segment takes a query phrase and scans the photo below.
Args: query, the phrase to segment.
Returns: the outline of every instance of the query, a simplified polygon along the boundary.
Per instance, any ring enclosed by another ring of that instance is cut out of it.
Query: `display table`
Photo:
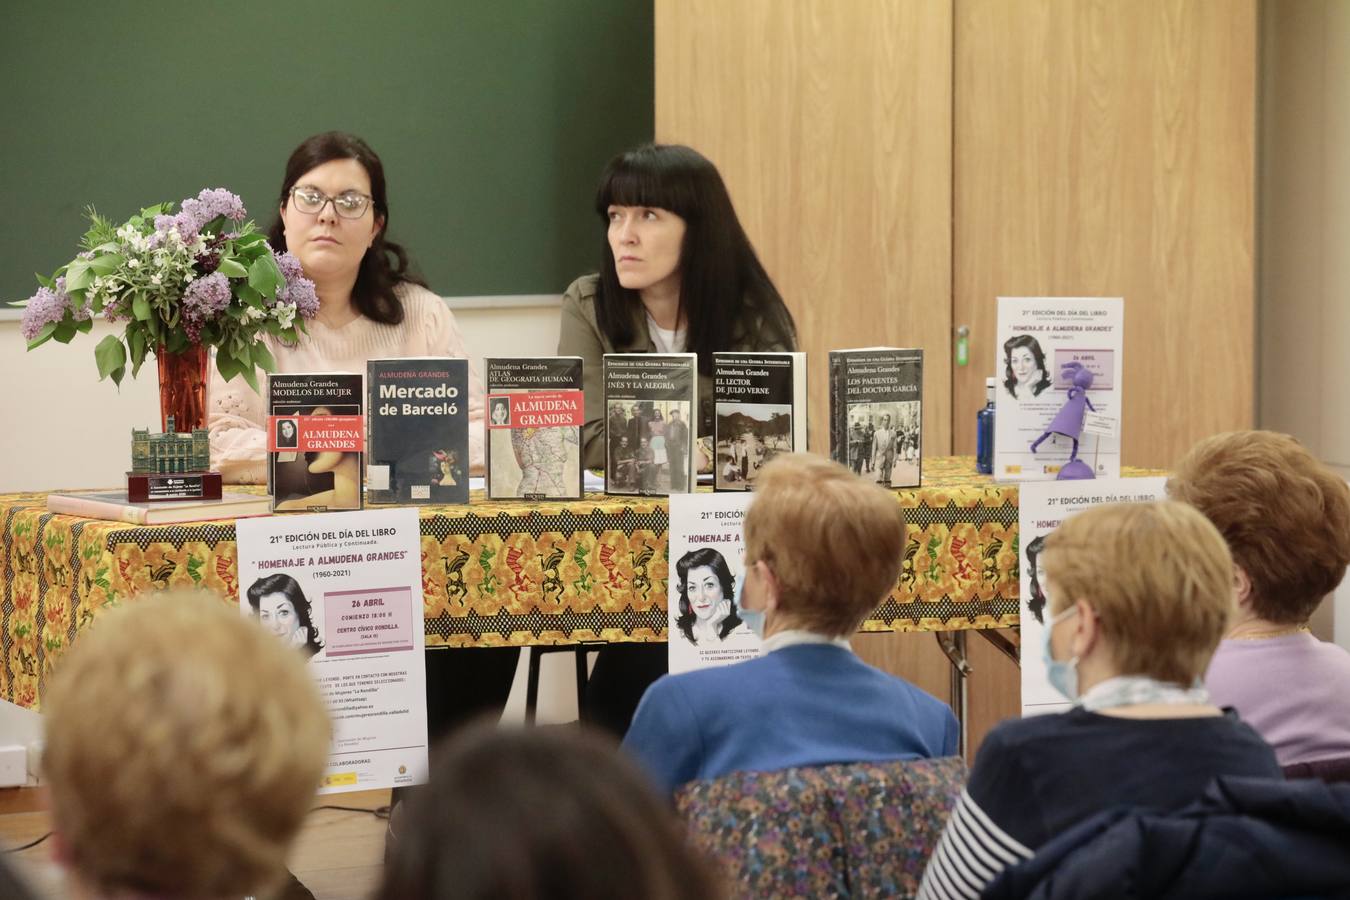
[[[578,501],[546,503],[490,502],[476,495],[471,505],[420,507],[425,624],[427,645],[488,646],[665,640],[668,564],[666,499],[594,496]],[[40,706],[44,678],[70,643],[104,611],[148,589],[200,587],[237,599],[239,586],[233,521],[146,527],[48,513],[43,493],[0,495],[0,698],[34,710]],[[923,488],[895,492],[908,522],[909,539],[899,586],[862,627],[867,631],[941,631],[1000,628],[1018,622],[1018,487],[975,474],[972,458],[925,459]]]

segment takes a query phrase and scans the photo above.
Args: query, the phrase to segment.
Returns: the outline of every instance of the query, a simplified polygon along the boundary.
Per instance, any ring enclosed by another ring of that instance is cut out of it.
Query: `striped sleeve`
[[[925,871],[918,895],[919,900],[973,900],[993,881],[1004,868],[1032,857],[1033,852],[1002,829],[978,806],[967,791],[963,790]]]

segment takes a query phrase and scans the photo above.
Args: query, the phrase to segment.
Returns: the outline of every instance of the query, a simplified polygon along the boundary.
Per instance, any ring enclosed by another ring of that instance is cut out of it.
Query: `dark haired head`
[[[1023,334],[1011,337],[1004,343],[1005,365],[1005,379],[1004,384],[1009,393],[1015,396],[1018,383],[1011,364],[1012,351],[1021,348],[1028,348],[1041,374],[1041,379],[1031,387],[1033,396],[1037,396],[1052,383],[1047,371],[1045,355],[1038,341],[1030,335]]]
[[[374,212],[381,225],[372,244],[362,259],[353,291],[352,302],[363,316],[383,324],[400,324],[405,312],[393,288],[402,280],[425,286],[425,282],[410,271],[408,255],[400,245],[386,239],[390,220],[384,171],[380,159],[361,138],[341,132],[332,131],[309,137],[295,149],[288,160],[279,196],[278,210],[290,202],[290,191],[304,175],[323,164],[335,160],[352,159],[361,164],[370,178]],[[268,233],[269,242],[278,253],[287,249],[283,223],[278,213]]]
[[[320,641],[317,627],[313,624],[310,604],[299,585],[294,578],[284,573],[276,573],[257,579],[246,591],[246,596],[255,615],[260,615],[260,605],[262,597],[279,592],[289,601],[306,636],[306,642],[301,648],[309,657],[323,649],[324,643]]]
[[[727,563],[721,553],[712,548],[702,547],[687,552],[676,563],[679,616],[676,621],[677,626],[691,643],[697,643],[692,629],[697,617],[687,597],[687,577],[693,568],[710,567],[718,580],[725,600],[730,604],[730,611],[719,627],[719,638],[725,638],[734,628],[742,623],[734,600],[735,582]]]
[[[685,351],[698,353],[700,372],[712,373],[712,352],[734,350],[737,340],[758,339],[765,349],[778,345],[794,350],[797,340],[794,322],[740,224],[723,180],[711,161],[686,146],[650,144],[618,155],[606,166],[597,191],[595,209],[608,232],[610,205],[660,208],[678,215],[687,224],[680,259],[680,318],[687,324]],[[596,310],[599,327],[614,345],[626,344],[634,338],[634,314],[640,303],[638,292],[621,287],[614,257],[607,238],[604,243]],[[745,322],[759,321],[751,335],[735,333]]]
[[[679,900],[723,897],[724,893],[707,863],[689,847],[682,828],[636,766],[609,743],[589,733],[570,729],[508,729],[486,722],[462,731],[434,754],[429,785],[407,800],[407,814],[395,828],[397,835],[376,900],[402,900],[413,897],[467,900],[529,900],[533,898],[605,900],[633,897]]]
[[[1047,600],[1036,572],[1038,556],[1044,547],[1048,533],[1037,537],[1028,543],[1025,550],[1029,572],[1030,597],[1028,601],[1028,609],[1039,623],[1044,623],[1044,610]]]

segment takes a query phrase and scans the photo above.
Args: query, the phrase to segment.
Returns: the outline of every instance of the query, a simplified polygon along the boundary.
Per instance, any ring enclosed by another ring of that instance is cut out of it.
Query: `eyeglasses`
[[[291,201],[298,212],[310,215],[318,215],[331,200],[337,216],[349,219],[357,219],[363,216],[374,200],[371,196],[355,191],[347,191],[335,197],[331,197],[314,188],[305,186],[295,186],[290,191]]]

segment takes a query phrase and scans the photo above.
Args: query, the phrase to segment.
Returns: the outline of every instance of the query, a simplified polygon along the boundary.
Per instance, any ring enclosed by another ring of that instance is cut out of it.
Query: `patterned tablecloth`
[[[549,503],[489,502],[476,496],[471,505],[421,507],[424,610],[428,645],[483,646],[665,640],[668,508],[664,499],[596,496],[579,501]],[[181,586],[208,588],[238,601],[235,529],[232,521],[148,527],[50,514],[43,494],[0,495],[0,697],[25,707],[39,708],[43,679],[68,645],[104,611],[145,590]],[[925,459],[923,488],[896,492],[908,521],[909,539],[899,585],[862,628],[868,631],[936,631],[1003,627],[1018,624],[1018,488],[975,474],[971,458]]]

